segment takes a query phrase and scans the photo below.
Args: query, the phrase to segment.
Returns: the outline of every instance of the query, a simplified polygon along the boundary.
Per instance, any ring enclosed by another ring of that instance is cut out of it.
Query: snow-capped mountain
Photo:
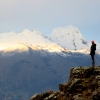
[[[31,45],[29,44],[33,45],[44,46],[54,44],[51,40],[49,40],[47,36],[43,35],[41,32],[34,30],[35,31],[24,30],[23,32],[19,33],[12,32],[6,33],[1,33],[0,36],[0,49],[4,49],[8,47],[14,46],[16,44],[21,43],[28,44]]]
[[[8,100],[10,97],[10,100],[28,100],[33,94],[34,93],[39,93],[45,91],[49,89],[57,90],[58,89],[57,85],[60,83],[66,82],[69,76],[69,74],[70,68],[78,66],[90,66],[91,64],[91,58],[89,54],[89,49],[88,51],[86,47],[90,47],[91,43],[89,43],[85,40],[80,32],[76,28],[72,27],[67,27],[63,28],[55,29],[50,37],[48,37],[40,32],[35,30],[34,31],[24,30],[23,32],[19,33],[12,32],[0,34],[0,85],[0,99],[4,100],[6,99]],[[95,63],[96,65],[100,65],[100,54],[99,56],[96,52]],[[96,42],[97,46],[100,44]],[[74,28],[73,30],[72,32],[72,28]],[[83,48],[84,46],[84,49],[80,49]]]
[[[24,44],[17,44],[13,46],[15,47],[9,47],[9,49],[6,49],[2,51],[0,51],[0,99],[3,100],[8,100],[10,99],[8,98],[13,98],[9,100],[27,100],[33,95],[33,94],[43,92],[49,89],[58,90],[58,89],[57,85],[60,83],[65,83],[67,80],[69,76],[69,74],[70,68],[74,67],[85,66],[90,66],[91,64],[91,58],[89,54],[83,54],[83,50],[82,53],[75,52],[74,50],[70,52],[64,52],[66,51],[58,52],[48,52],[48,50],[39,49],[39,47],[37,51],[37,47],[36,45],[36,49],[32,50],[31,46]],[[100,56],[96,54],[96,59],[95,57],[96,63],[95,61],[96,65],[100,65],[100,60],[99,62]],[[6,51],[7,50],[9,51]]]
[[[89,46],[88,43],[84,38],[78,29],[72,26],[68,26],[66,27],[62,27],[54,29],[51,35],[51,40],[52,40],[57,43],[66,48],[68,48],[72,50],[83,49],[88,49]]]
[[[20,33],[11,32],[7,33],[1,33],[0,36],[0,49],[4,51],[4,52],[18,50],[16,51],[20,51],[20,52],[24,50],[24,51],[28,51],[30,47],[33,50],[46,50],[50,52],[63,52],[61,51],[68,52],[79,52],[84,53],[89,52],[91,44],[91,42],[88,42],[82,35],[78,29],[72,26],[68,26],[66,27],[62,27],[54,29],[51,35],[49,36],[47,36],[40,32],[36,30],[32,31],[27,30],[27,29]],[[99,54],[100,50],[100,43],[97,43],[96,41],[97,47],[97,51]]]

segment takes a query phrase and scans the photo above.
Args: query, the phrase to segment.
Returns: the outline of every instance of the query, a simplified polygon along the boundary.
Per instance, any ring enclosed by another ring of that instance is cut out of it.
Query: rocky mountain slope
[[[72,68],[70,72],[70,76],[67,84],[59,84],[59,90],[61,91],[54,92],[51,90],[42,94],[36,94],[29,99],[32,100],[99,100],[100,98],[100,66],[96,66],[95,68],[91,67],[86,67]]]

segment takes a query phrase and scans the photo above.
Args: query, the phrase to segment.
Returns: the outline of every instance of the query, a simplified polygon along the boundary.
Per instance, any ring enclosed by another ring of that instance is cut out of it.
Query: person
[[[94,57],[96,49],[96,45],[93,39],[91,42],[92,44],[90,49],[90,53],[92,61],[92,64],[94,68],[95,60],[94,62]]]

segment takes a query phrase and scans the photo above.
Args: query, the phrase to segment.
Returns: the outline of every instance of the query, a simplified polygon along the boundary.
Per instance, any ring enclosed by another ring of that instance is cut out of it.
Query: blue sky
[[[93,39],[98,42],[100,42],[99,36],[100,32],[100,0],[0,0],[0,33],[13,31],[17,32],[21,32],[25,29],[33,30],[36,29],[44,33],[45,34],[51,34],[53,29],[59,27],[64,27],[70,25],[71,25],[78,28],[84,37],[89,41],[90,41]]]

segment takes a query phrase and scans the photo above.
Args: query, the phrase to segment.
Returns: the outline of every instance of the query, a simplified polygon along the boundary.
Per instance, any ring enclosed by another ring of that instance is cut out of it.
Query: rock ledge
[[[100,66],[96,66],[95,68],[93,67],[84,67],[72,68],[70,71],[70,76],[67,84],[59,84],[59,90],[61,90],[56,92],[50,91],[46,92],[42,94],[36,94],[29,99],[32,100],[100,100]]]

